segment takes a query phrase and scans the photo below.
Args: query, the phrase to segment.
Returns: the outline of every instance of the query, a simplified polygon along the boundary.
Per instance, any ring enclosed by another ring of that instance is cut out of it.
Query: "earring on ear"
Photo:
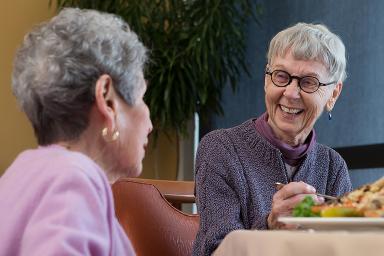
[[[102,129],[102,135],[105,140],[105,141],[110,142],[117,140],[119,136],[119,131],[117,131],[117,130],[113,132],[111,136],[108,136],[108,128],[106,127]]]
[[[119,135],[119,131],[115,131],[112,135],[112,141],[114,141],[118,139]]]
[[[328,116],[328,120],[332,120],[332,110],[334,106],[335,101],[333,100],[335,99],[330,99],[330,103],[331,105],[329,107]]]

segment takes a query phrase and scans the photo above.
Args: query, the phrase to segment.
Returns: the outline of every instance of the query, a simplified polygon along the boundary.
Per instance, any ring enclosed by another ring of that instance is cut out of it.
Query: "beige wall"
[[[18,153],[22,150],[36,145],[32,130],[24,115],[20,112],[11,91],[11,78],[12,62],[13,56],[17,47],[20,43],[25,33],[32,28],[33,24],[38,23],[52,16],[53,11],[48,8],[48,0],[1,0],[2,13],[0,16],[0,33],[1,37],[0,42],[0,116],[1,120],[0,131],[0,175],[12,161]]]
[[[176,157],[177,155],[177,149],[175,141],[176,141],[175,137],[168,138],[164,135],[159,136],[156,147],[154,147],[152,141],[150,140],[150,146],[146,152],[146,156],[143,163],[143,172],[141,176],[144,178],[164,179],[175,180],[176,179],[177,161]]]
[[[0,116],[1,120],[0,131],[0,176],[21,150],[37,146],[35,140],[32,129],[28,121],[22,112],[18,109],[17,104],[11,92],[11,79],[12,61],[16,48],[20,44],[25,33],[27,32],[36,24],[46,20],[54,14],[54,9],[48,7],[49,0],[1,0],[2,12],[0,19],[0,33],[1,37],[0,42]],[[144,162],[144,168],[142,176],[148,178],[174,179],[176,176],[176,147],[174,143],[161,135],[156,148],[150,147],[147,151],[147,156]]]

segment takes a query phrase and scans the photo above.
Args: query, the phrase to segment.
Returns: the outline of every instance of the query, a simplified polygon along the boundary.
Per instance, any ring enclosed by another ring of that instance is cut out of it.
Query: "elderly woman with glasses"
[[[142,170],[142,163],[152,126],[148,108],[143,99],[146,89],[143,70],[147,57],[147,51],[136,35],[122,19],[114,15],[94,11],[68,8],[61,11],[57,16],[33,29],[25,38],[16,55],[13,74],[13,91],[21,107],[32,124],[39,146],[21,153],[0,179],[0,255],[135,255],[132,245],[116,218],[110,183],[123,176],[138,176]]]
[[[267,57],[268,61],[265,73],[265,91],[266,113],[257,118],[253,118],[233,128],[216,130],[206,135],[200,143],[196,161],[196,191],[198,211],[201,219],[200,228],[194,246],[194,255],[210,255],[229,231],[240,229],[269,229],[292,228],[278,221],[279,216],[289,215],[295,205],[308,195],[318,203],[324,202],[324,198],[316,196],[315,192],[336,196],[343,194],[351,190],[351,184],[346,164],[340,155],[329,147],[317,143],[314,125],[324,110],[328,112],[331,119],[331,112],[342,90],[343,81],[346,77],[346,67],[345,48],[339,37],[331,32],[324,25],[299,23],[278,33],[271,41]],[[275,187],[276,182],[287,184],[277,191]]]

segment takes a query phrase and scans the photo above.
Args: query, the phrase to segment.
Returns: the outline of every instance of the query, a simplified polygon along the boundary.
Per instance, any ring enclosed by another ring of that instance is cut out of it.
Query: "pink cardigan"
[[[0,179],[0,255],[94,255],[135,255],[132,246],[115,216],[113,199],[111,189],[107,179],[103,171],[96,163],[86,156],[80,153],[70,151],[58,145],[52,145],[22,152]]]

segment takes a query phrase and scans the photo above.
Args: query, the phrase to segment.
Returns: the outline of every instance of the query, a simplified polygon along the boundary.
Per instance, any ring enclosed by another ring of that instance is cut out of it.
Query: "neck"
[[[306,140],[312,129],[307,129],[303,130],[296,134],[288,134],[284,132],[277,128],[271,120],[271,119],[268,118],[268,121],[267,121],[271,128],[275,136],[280,140],[289,145],[293,147],[304,144]]]
[[[79,152],[87,156],[97,163],[103,170],[108,178],[110,182],[114,182],[118,177],[114,176],[112,170],[113,164],[107,164],[113,161],[109,161],[107,152],[108,150],[105,146],[104,142],[101,137],[101,135],[96,132],[92,132],[88,129],[83,132],[81,136],[77,139],[72,141],[60,141],[55,143],[71,151]],[[101,139],[94,139],[99,138]]]

